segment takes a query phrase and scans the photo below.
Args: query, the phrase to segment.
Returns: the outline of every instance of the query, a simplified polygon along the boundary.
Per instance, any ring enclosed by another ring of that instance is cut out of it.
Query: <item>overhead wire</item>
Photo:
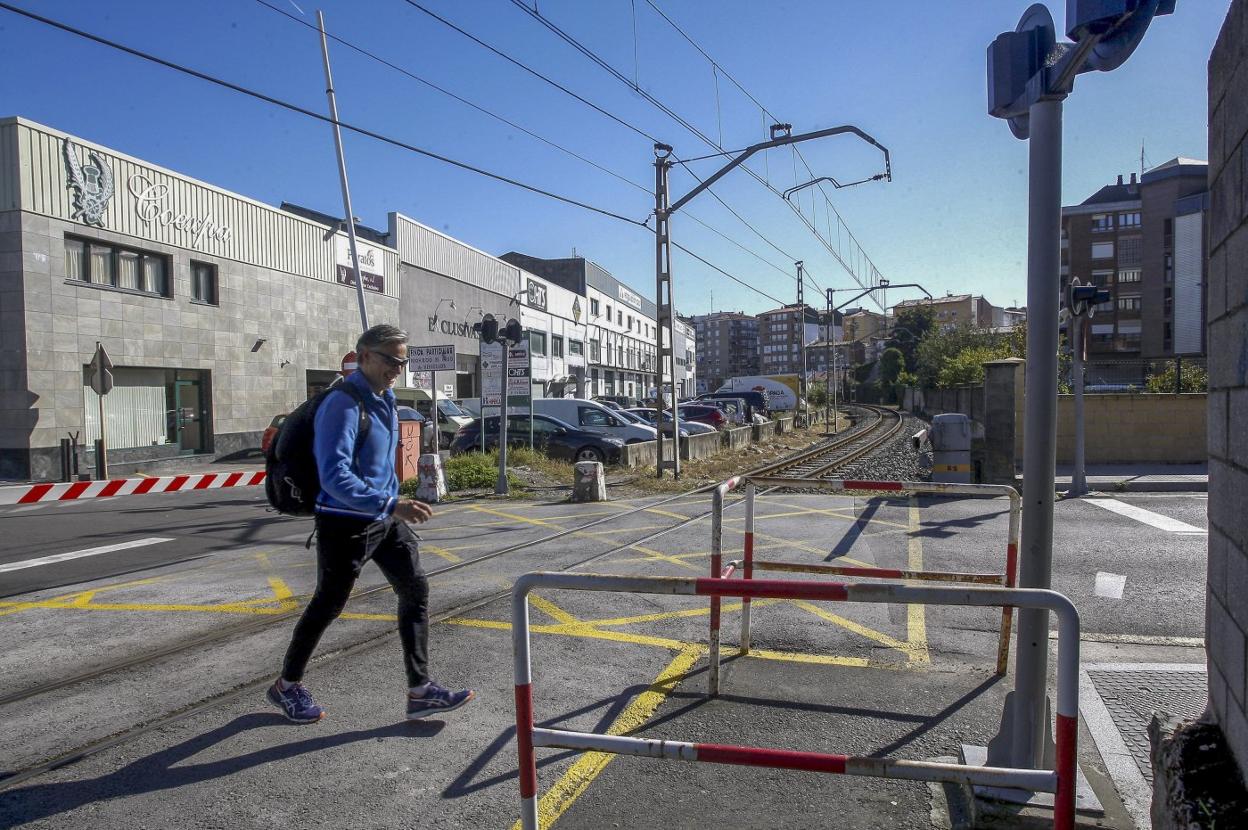
[[[648,195],[652,195],[651,189],[572,150],[434,82],[422,77],[391,61],[342,37],[326,31],[326,36],[333,41],[477,111],[521,132],[592,167]],[[685,216],[781,273],[788,275],[788,272],[695,215],[687,212]],[[306,28],[319,34],[319,27],[265,0],[254,0],[259,4]]]
[[[218,86],[240,94],[324,123],[336,124],[341,128],[386,144],[543,196],[638,227],[649,229],[645,222],[528,184],[433,152],[372,130],[339,120],[335,122],[332,118],[284,100],[160,57],[13,5],[0,0],[0,9],[13,13],[44,25]],[[762,296],[775,301],[773,296],[730,273],[683,246],[677,246],[683,251],[719,273]]]

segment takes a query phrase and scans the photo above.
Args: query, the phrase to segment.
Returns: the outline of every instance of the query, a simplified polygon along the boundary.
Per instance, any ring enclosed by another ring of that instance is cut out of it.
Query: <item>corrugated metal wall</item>
[[[1174,350],[1176,354],[1197,354],[1202,352],[1202,315],[1203,299],[1201,295],[1202,257],[1202,214],[1198,212],[1175,218],[1174,288]]]
[[[325,240],[326,227],[268,206],[162,171],[71,137],[81,164],[87,164],[93,151],[112,169],[114,191],[104,215],[104,227],[133,236],[324,281],[336,281],[334,239]],[[27,166],[29,183],[21,198],[20,209],[68,220],[73,215],[72,194],[68,184],[64,134],[21,123],[0,129],[0,160],[5,158],[9,132],[17,134],[21,162]],[[398,292],[398,253],[384,248],[386,293],[393,296]],[[204,223],[200,228],[177,218],[181,216]],[[7,182],[0,184],[0,199],[5,198]]]
[[[520,269],[494,257],[471,248],[407,218],[396,214],[392,223],[399,257],[402,261],[502,295],[510,297],[520,290]]]
[[[20,209],[20,162],[21,156],[18,144],[18,128],[16,124],[0,125],[0,210],[7,211]]]

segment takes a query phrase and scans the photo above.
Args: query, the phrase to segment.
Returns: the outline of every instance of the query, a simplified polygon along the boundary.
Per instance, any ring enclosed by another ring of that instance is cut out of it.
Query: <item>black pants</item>
[[[420,568],[418,539],[406,523],[389,517],[372,523],[345,517],[317,515],[316,522],[318,573],[315,592],[295,628],[284,662],[282,677],[291,682],[300,681],[312,653],[329,624],[341,614],[364,564],[371,559],[376,562],[398,596],[398,625],[409,686],[419,686],[428,680],[427,666],[428,614],[427,610],[428,582]]]

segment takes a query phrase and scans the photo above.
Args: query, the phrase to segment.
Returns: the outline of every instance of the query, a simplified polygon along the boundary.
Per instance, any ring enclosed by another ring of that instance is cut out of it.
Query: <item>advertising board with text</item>
[[[502,405],[503,388],[504,384],[502,371],[503,355],[503,346],[500,342],[488,343],[481,342],[480,347],[481,387],[481,407],[498,407]]]
[[[445,345],[443,346],[413,346],[408,348],[409,370],[414,372],[456,371],[456,353],[454,345]]]
[[[528,342],[525,340],[509,346],[507,362],[507,410],[509,415],[531,415],[532,400],[531,371],[531,355]]]

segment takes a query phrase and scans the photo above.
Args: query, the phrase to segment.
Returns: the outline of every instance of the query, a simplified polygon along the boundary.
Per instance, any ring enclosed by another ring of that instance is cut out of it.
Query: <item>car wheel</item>
[[[604,459],[601,451],[591,446],[587,446],[578,450],[574,459],[579,462],[584,461],[602,462]]]

